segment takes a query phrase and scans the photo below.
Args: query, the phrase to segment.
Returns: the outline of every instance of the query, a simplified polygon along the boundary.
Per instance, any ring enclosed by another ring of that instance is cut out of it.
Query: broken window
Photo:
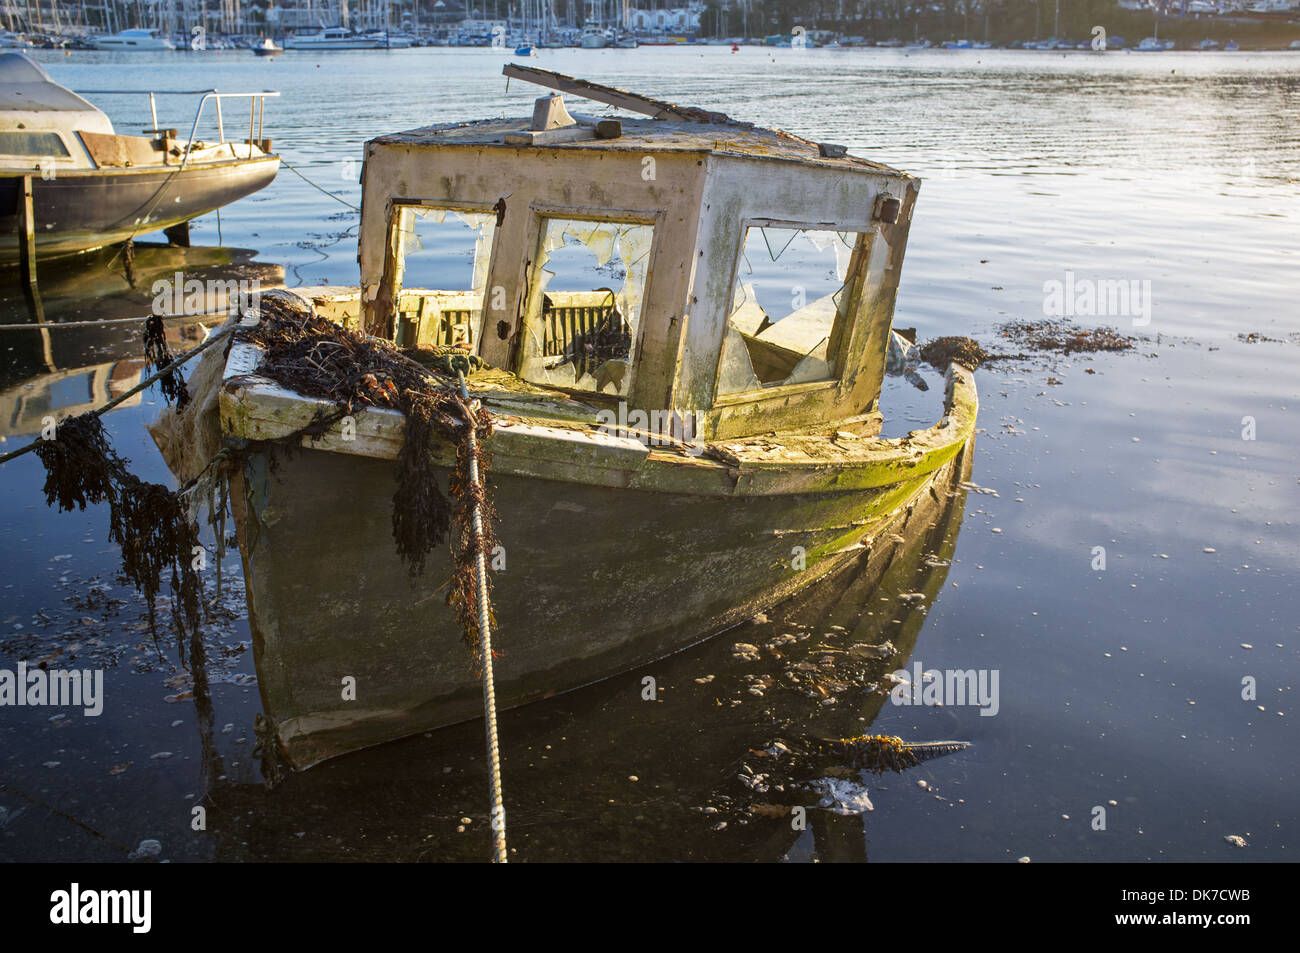
[[[531,275],[531,287],[520,371],[523,379],[540,384],[625,396],[629,393],[640,327],[653,232],[652,225],[549,218],[543,220],[540,246]]]
[[[394,231],[396,270],[393,299],[397,302],[396,336],[398,345],[436,346],[466,342],[477,346],[482,326],[484,299],[496,220],[495,212],[475,212],[406,205],[395,208]]]
[[[723,340],[719,368],[719,394],[745,393],[783,385],[834,380],[840,347],[845,340],[856,302],[852,300],[857,264],[867,240],[863,233],[781,227],[748,227],[735,281],[732,303]]]

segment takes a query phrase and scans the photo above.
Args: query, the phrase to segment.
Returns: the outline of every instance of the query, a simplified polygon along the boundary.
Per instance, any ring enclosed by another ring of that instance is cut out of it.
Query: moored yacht
[[[94,50],[140,52],[149,51],[172,50],[176,48],[172,41],[155,29],[136,28],[124,30],[116,34],[90,37],[89,42]]]
[[[374,34],[359,34],[342,27],[328,27],[309,32],[297,33],[285,39],[284,44],[285,49],[318,51],[327,50],[353,50],[385,48],[387,44],[385,39]]]
[[[17,262],[28,249],[38,258],[56,257],[115,243],[146,233],[172,228],[263,188],[276,177],[280,157],[270,153],[270,141],[260,137],[249,140],[229,140],[219,133],[216,141],[178,138],[176,129],[153,128],[140,135],[117,134],[107,115],[79,95],[53,81],[47,72],[23,53],[0,53],[0,264]],[[256,120],[265,97],[279,94],[264,92],[248,94],[204,94],[198,110],[211,98],[250,103],[250,125]]]
[[[588,23],[579,39],[579,47],[586,49],[598,49],[608,47],[610,39],[606,32],[594,24]]]

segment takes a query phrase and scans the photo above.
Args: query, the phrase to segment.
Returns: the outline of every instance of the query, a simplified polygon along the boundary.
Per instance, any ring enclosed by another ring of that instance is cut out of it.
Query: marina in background
[[[145,6],[125,0],[38,0],[24,3],[0,0],[0,48],[36,47],[134,52],[166,50],[210,52],[262,49],[266,38],[300,51],[391,49],[430,46],[529,48],[633,49],[649,45],[795,46],[842,49],[871,47],[964,50],[999,48],[1062,51],[1289,49],[1300,51],[1300,0],[1095,0],[1063,8],[1059,0],[1014,5],[996,0],[963,0],[943,5],[907,6],[881,0],[843,1],[809,15],[799,4],[777,0],[723,0],[716,2],[657,0],[455,0],[228,0],[216,6],[196,0],[164,0]]]

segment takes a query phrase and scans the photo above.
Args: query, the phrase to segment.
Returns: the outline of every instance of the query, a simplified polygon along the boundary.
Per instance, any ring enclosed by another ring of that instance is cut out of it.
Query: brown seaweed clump
[[[806,773],[819,773],[834,767],[864,770],[879,774],[889,771],[900,773],[930,759],[967,749],[971,743],[960,741],[906,742],[897,736],[866,735],[841,739],[799,739],[777,744],[761,752],[770,757],[792,757],[792,767],[802,767]]]
[[[163,573],[169,569],[175,619],[182,632],[188,627],[193,647],[201,616],[200,581],[192,561],[199,542],[179,497],[165,486],[144,482],[128,471],[128,462],[117,455],[110,445],[99,417],[89,413],[60,422],[52,439],[43,441],[34,449],[46,471],[44,489],[47,505],[57,505],[60,510],[85,509],[88,504],[108,503],[110,510],[110,539],[121,547],[123,575],[146,597],[151,630],[157,639],[155,605]],[[182,662],[185,658],[185,643],[179,645]]]
[[[968,337],[960,336],[947,336],[928,341],[921,347],[921,355],[925,362],[944,371],[953,361],[973,370],[993,357],[979,343]]]
[[[1125,351],[1136,346],[1136,338],[1120,334],[1116,329],[1107,327],[1083,327],[1065,319],[1048,319],[1041,321],[1008,322],[999,328],[999,335],[1022,348],[1020,352],[993,351],[986,349],[973,339],[962,336],[940,337],[927,342],[921,348],[922,358],[931,365],[942,370],[954,361],[972,369],[994,361],[1026,359],[1034,353],[1052,352],[1062,354]]]
[[[423,573],[428,554],[453,531],[454,569],[448,598],[465,632],[466,642],[478,658],[478,634],[476,569],[479,552],[489,557],[495,546],[495,516],[484,490],[491,457],[481,449],[493,429],[490,413],[463,400],[454,380],[443,376],[453,363],[431,369],[406,356],[392,342],[341,326],[278,297],[264,296],[260,302],[260,323],[239,332],[242,338],[261,347],[264,354],[255,372],[303,395],[331,401],[337,409],[331,414],[320,416],[304,432],[320,437],[331,424],[365,406],[398,409],[406,418],[403,444],[396,461],[397,488],[392,501],[392,526],[397,551],[413,578]],[[435,441],[445,441],[456,446],[456,462],[448,484],[455,503],[450,503],[440,488],[433,452]],[[474,420],[479,487],[469,479],[471,455],[467,420]],[[479,505],[484,529],[481,538],[473,532],[473,506]],[[473,362],[460,353],[448,352],[468,370]]]
[[[954,741],[908,743],[895,736],[871,735],[839,740],[828,743],[827,747],[849,766],[879,774],[886,771],[901,772],[928,760],[969,747],[969,743]]]
[[[1041,321],[1010,322],[1001,326],[998,334],[1021,347],[1038,352],[1057,352],[1063,354],[1130,350],[1136,345],[1136,339],[1119,333],[1116,329],[1107,327],[1090,328],[1078,325],[1066,319],[1049,319]]]

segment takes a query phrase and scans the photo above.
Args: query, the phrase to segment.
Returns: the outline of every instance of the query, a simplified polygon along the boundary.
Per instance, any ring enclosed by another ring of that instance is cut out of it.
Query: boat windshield
[[[626,396],[630,390],[637,349],[654,227],[639,223],[544,218],[537,260],[532,273],[520,372],[524,379],[538,384]]]
[[[70,153],[57,133],[45,132],[0,131],[0,155],[69,157]]]
[[[864,233],[799,228],[750,226],[747,231],[738,267],[719,365],[719,394],[737,394],[785,385],[834,380],[838,356],[854,309],[852,293],[866,238]]]

